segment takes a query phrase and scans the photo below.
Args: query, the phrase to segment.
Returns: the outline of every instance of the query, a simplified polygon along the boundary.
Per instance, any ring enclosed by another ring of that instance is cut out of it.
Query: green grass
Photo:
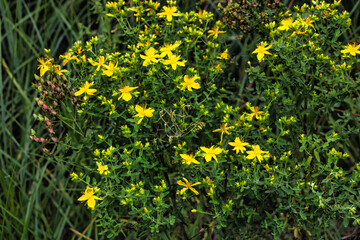
[[[70,196],[69,187],[74,187],[64,175],[67,169],[64,163],[55,163],[52,158],[46,158],[41,155],[41,145],[32,143],[29,137],[30,130],[34,124],[33,113],[37,111],[33,100],[36,94],[32,87],[33,80],[37,65],[37,59],[43,55],[45,47],[52,49],[52,53],[55,57],[65,51],[69,44],[83,37],[79,33],[79,22],[89,24],[91,20],[91,4],[83,4],[88,1],[30,1],[20,0],[12,1],[0,0],[1,32],[0,39],[1,43],[0,54],[1,65],[0,72],[0,140],[0,189],[0,239],[59,239],[70,232],[69,227],[76,228],[87,224],[89,216],[80,216],[86,213],[81,208],[74,205],[77,196]]]
[[[31,85],[37,65],[37,59],[43,55],[43,48],[52,48],[52,55],[57,56],[65,51],[76,39],[81,39],[85,36],[79,28],[80,22],[87,26],[96,22],[91,13],[91,4],[85,1],[64,0],[60,1],[50,0],[46,1],[36,0],[29,1],[23,0],[0,0],[0,59],[1,63],[0,74],[0,207],[0,239],[73,239],[82,235],[84,239],[95,235],[96,229],[88,210],[76,201],[80,192],[67,176],[69,169],[66,163],[75,157],[69,156],[66,161],[56,162],[50,157],[44,157],[41,153],[41,146],[32,142],[29,137],[30,130],[34,124],[33,113],[37,111],[34,99],[36,94]],[[347,40],[354,40],[359,39],[360,27],[360,4],[358,0],[344,1],[344,6],[351,14],[353,21],[352,32],[347,36]],[[180,1],[186,9],[194,6],[193,1]],[[251,46],[251,40],[246,38],[245,42],[240,43],[240,50],[244,46]],[[358,136],[354,141],[352,148],[358,151]],[[245,88],[244,81],[240,81],[241,91]],[[215,6],[214,1],[209,1],[210,7]],[[244,53],[239,51],[239,58],[243,57]],[[355,111],[359,111],[359,106],[354,106]],[[287,4],[291,1],[283,1]]]

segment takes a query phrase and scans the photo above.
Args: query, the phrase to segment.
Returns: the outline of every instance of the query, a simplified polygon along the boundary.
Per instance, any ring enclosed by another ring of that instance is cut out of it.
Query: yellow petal
[[[190,190],[192,191],[197,195],[199,195],[199,192],[193,188],[191,186]]]
[[[80,201],[85,201],[89,199],[89,196],[87,195],[83,195],[77,200]]]
[[[73,94],[76,96],[78,96],[84,93],[84,91],[85,90],[81,89]]]
[[[124,99],[122,100],[129,101],[132,99],[132,95],[129,93],[124,93],[120,96]]]
[[[88,199],[87,203],[88,207],[92,209],[93,211],[95,207],[95,201],[94,197],[92,197]]]
[[[178,179],[177,184],[182,186],[186,186],[186,184],[180,180],[179,181]]]
[[[98,90],[94,89],[88,89],[87,92],[87,94],[92,95]]]
[[[189,188],[183,188],[184,189],[181,189],[180,193],[181,195]]]

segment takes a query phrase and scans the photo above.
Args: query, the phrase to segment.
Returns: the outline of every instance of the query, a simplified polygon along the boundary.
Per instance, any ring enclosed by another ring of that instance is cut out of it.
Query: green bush
[[[78,168],[70,175],[73,180],[84,184],[84,192],[77,198],[95,212],[102,234],[109,238],[121,236],[164,238],[256,238],[311,237],[322,238],[329,227],[339,223],[347,227],[350,221],[355,225],[360,223],[358,193],[360,166],[353,161],[354,153],[346,150],[350,135],[359,131],[350,123],[359,117],[345,111],[335,114],[334,109],[357,100],[358,77],[350,65],[356,63],[357,44],[342,44],[338,40],[351,24],[346,13],[338,10],[339,2],[332,4],[321,2],[294,8],[294,12],[280,12],[274,15],[275,21],[267,24],[260,42],[255,49],[247,71],[250,81],[249,90],[244,96],[247,102],[236,107],[230,99],[242,97],[230,91],[229,70],[232,62],[229,52],[223,23],[214,19],[212,13],[201,10],[182,13],[178,10],[175,1],[168,1],[166,5],[150,1],[132,1],[129,7],[124,1],[108,2],[102,16],[106,18],[102,33],[83,43],[79,41],[61,57],[63,67],[48,54],[39,60],[40,75],[34,85],[40,94],[37,103],[44,113],[37,117],[49,131],[49,137],[43,140],[33,131],[32,138],[36,141],[52,141],[66,150],[53,156],[62,161],[74,153],[78,156],[75,162],[68,163]]]

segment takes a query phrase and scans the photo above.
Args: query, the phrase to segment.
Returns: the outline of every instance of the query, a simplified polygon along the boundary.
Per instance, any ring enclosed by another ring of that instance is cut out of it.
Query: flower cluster
[[[335,99],[343,99],[344,93],[352,89],[351,67],[360,51],[356,43],[331,42],[343,32],[329,31],[340,26],[348,26],[347,14],[337,11],[338,3],[328,4],[322,2],[295,8],[294,12],[278,12],[274,21],[266,25],[267,37],[251,49],[249,67],[247,71],[250,82],[247,92],[239,96],[231,86],[229,70],[234,58],[229,49],[227,34],[222,21],[215,21],[213,14],[204,10],[181,12],[174,1],[168,0],[165,6],[151,0],[106,2],[105,16],[110,29],[103,35],[95,35],[86,42],[78,41],[61,57],[63,69],[48,55],[39,60],[40,108],[56,99],[57,109],[42,109],[53,114],[66,135],[59,141],[69,153],[77,156],[76,169],[69,177],[84,186],[85,190],[77,200],[85,203],[97,217],[97,224],[108,238],[117,237],[122,234],[141,238],[146,235],[157,237],[163,233],[171,238],[189,239],[198,236],[205,238],[211,234],[216,238],[254,237],[258,234],[282,239],[295,231],[318,236],[334,216],[357,221],[360,217],[356,214],[357,198],[354,193],[348,201],[344,192],[355,191],[359,169],[348,172],[337,163],[352,156],[342,147],[347,143],[341,139],[347,135],[340,126],[325,124],[322,119],[332,120],[336,117],[326,115],[334,106]],[[68,95],[59,97],[54,92],[50,96],[43,91],[52,84]],[[331,216],[323,221],[314,223],[313,214]],[[34,134],[32,138],[39,143],[45,141]],[[336,119],[337,123],[345,124],[345,120]],[[318,230],[307,230],[315,224]]]

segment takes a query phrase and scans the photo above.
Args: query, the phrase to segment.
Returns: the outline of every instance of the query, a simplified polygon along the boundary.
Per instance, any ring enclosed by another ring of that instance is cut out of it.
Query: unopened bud
[[[37,102],[39,106],[43,105],[44,103],[42,100],[38,99],[37,98]]]

